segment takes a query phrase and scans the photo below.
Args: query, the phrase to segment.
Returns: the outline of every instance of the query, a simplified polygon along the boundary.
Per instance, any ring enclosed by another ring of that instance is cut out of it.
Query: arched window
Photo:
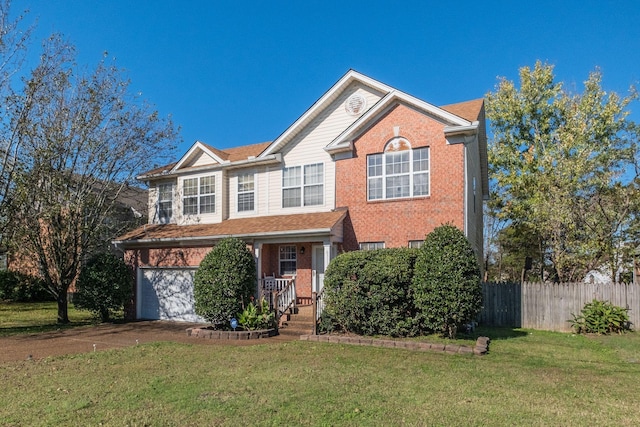
[[[367,170],[368,200],[391,199],[405,198],[429,195],[429,147],[424,147],[412,149],[408,140],[399,137],[393,139],[386,144],[384,152],[367,156]]]

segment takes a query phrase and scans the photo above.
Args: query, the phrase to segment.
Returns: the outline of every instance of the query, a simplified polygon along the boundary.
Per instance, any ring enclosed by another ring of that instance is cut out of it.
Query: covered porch
[[[312,303],[312,293],[322,290],[325,268],[336,255],[343,238],[343,221],[347,214],[346,209],[315,213],[269,216],[227,220],[220,223],[187,225],[167,224],[147,225],[131,232],[113,243],[125,253],[125,259],[137,272],[137,283],[134,295],[133,310],[136,318],[161,318],[169,320],[185,320],[194,313],[193,304],[193,273],[208,251],[222,238],[232,236],[243,240],[254,256],[257,272],[256,297],[268,296],[272,307],[278,308],[278,315],[284,313],[286,309]],[[179,275],[186,284],[177,292],[172,291],[176,282],[172,278]],[[185,308],[179,314],[174,308],[179,306]]]

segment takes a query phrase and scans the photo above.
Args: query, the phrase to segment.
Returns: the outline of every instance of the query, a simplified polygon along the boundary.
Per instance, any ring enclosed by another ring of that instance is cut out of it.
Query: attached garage
[[[137,305],[136,310],[138,319],[181,321],[188,322],[206,322],[202,317],[195,315],[194,300],[194,275],[197,268],[138,268],[138,274]]]

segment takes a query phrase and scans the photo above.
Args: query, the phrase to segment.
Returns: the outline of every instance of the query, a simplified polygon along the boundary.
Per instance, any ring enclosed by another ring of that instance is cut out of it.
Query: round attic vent
[[[345,109],[349,114],[353,115],[357,115],[363,112],[366,107],[366,99],[362,95],[358,94],[353,94],[346,100],[345,105]]]

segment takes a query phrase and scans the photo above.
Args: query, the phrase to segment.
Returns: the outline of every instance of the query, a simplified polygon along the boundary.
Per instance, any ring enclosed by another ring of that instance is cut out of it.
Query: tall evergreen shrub
[[[482,295],[479,266],[472,247],[462,232],[452,225],[444,225],[437,228],[426,237],[424,244],[421,248],[416,262],[412,287],[414,303],[417,310],[420,323],[426,330],[439,333],[450,338],[454,338],[459,327],[475,318],[481,309]]]
[[[254,292],[256,284],[256,267],[252,253],[248,250],[245,243],[239,239],[231,237],[219,241],[216,245],[204,258],[195,274],[194,285],[195,312],[218,328],[228,327],[230,319],[236,316],[242,311],[242,307],[247,305]]]
[[[417,250],[408,248],[394,248],[368,251],[357,251],[344,253],[332,260],[325,273],[324,284],[326,303],[324,324],[330,324],[331,328],[364,335],[406,336],[414,334],[413,323],[414,312],[412,300],[409,294]]]

